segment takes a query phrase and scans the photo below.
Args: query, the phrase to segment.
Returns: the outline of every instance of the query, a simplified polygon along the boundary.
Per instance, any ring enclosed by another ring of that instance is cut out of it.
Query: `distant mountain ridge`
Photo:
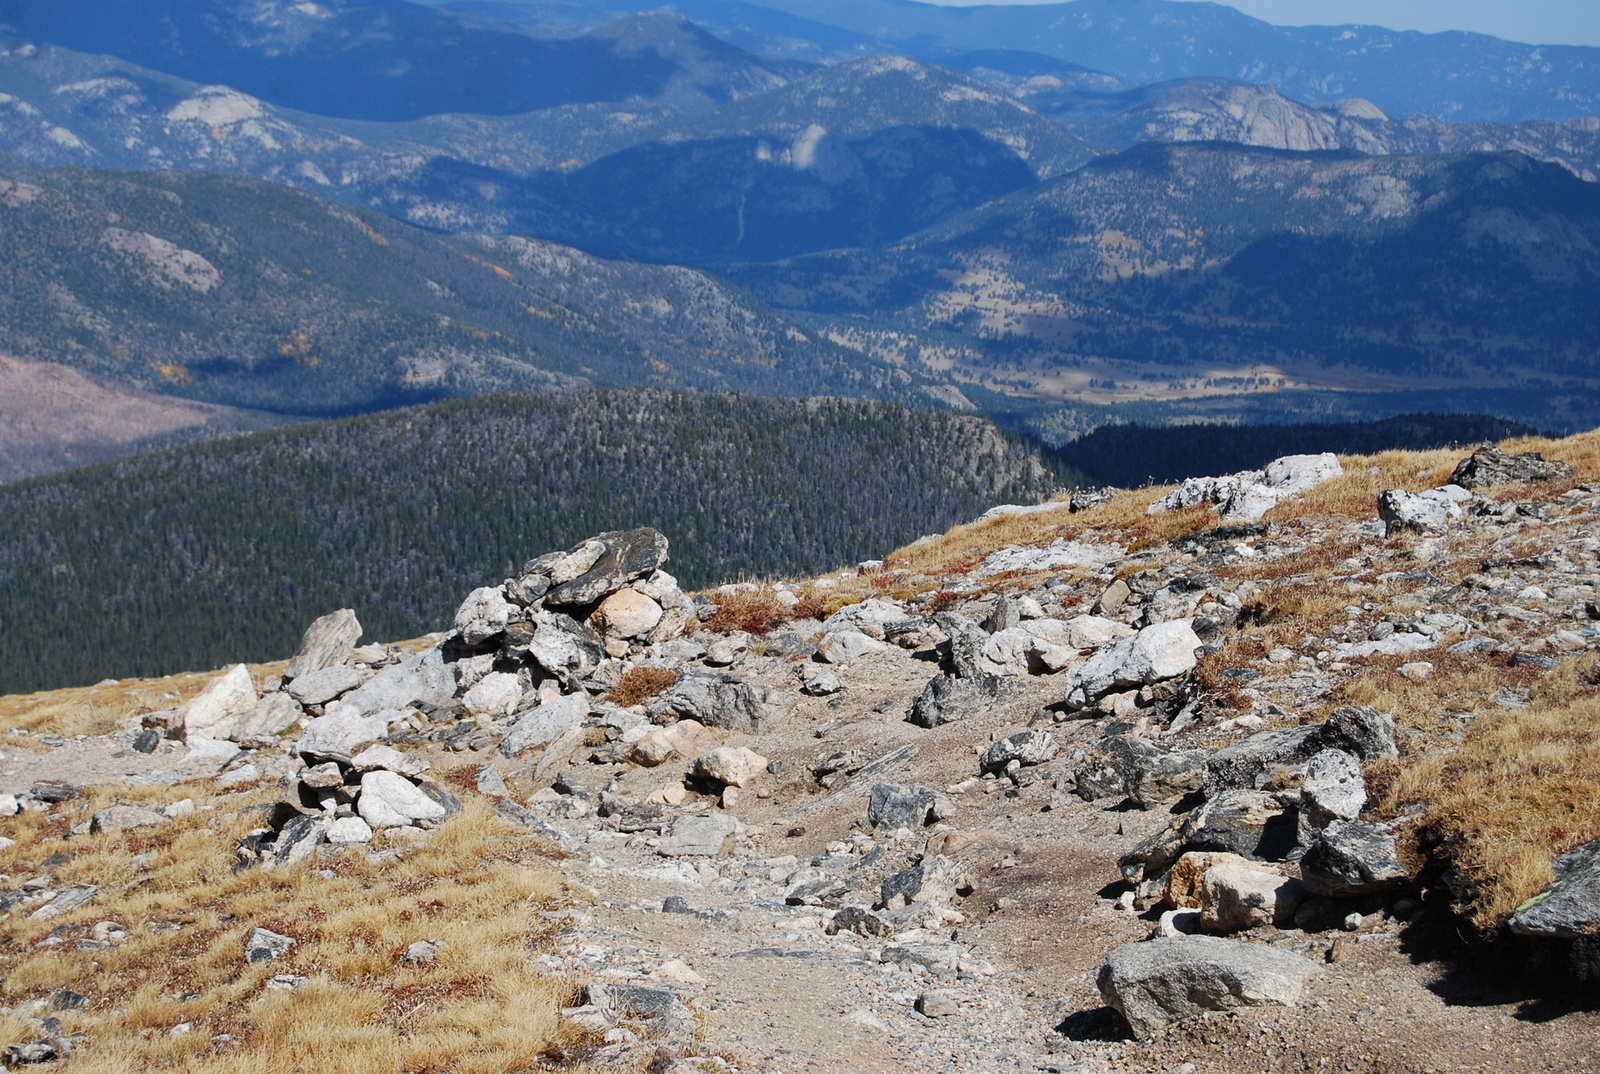
[[[68,169],[0,180],[0,330],[15,357],[64,364],[113,384],[237,407],[313,417],[360,412],[422,400],[508,389],[650,384],[805,395],[827,392],[874,395],[913,391],[911,377],[809,335],[749,297],[695,270],[601,261],[569,248],[530,239],[433,235],[377,214],[262,181],[194,173],[113,173]]]
[[[574,39],[543,40],[402,0],[322,0],[312,3],[283,0],[152,0],[133,5],[113,0],[0,0],[0,21],[24,40],[114,56],[202,84],[223,84],[279,106],[345,119],[399,121],[446,113],[512,115],[567,104],[641,98],[730,100],[783,83],[784,78],[752,57],[689,25],[664,40],[659,30],[628,18]]]
[[[1374,390],[1535,387],[1593,410],[1600,322],[1600,186],[1515,154],[1365,157],[1350,153],[1299,153],[1214,143],[1141,146],[964,214],[881,251],[839,251],[729,270],[731,277],[778,307],[822,313],[837,336],[893,338],[909,369],[925,347],[934,363],[1000,387],[1107,401],[1269,387]]]
[[[871,37],[884,49],[935,59],[941,50],[1004,49],[1036,52],[1145,84],[1206,75],[1274,85],[1288,96],[1319,105],[1350,97],[1368,98],[1392,116],[1424,114],[1457,121],[1567,120],[1600,113],[1600,48],[1516,43],[1472,33],[1425,34],[1373,26],[1275,26],[1222,5],[1156,0],[1073,0],[1069,3],[973,6],[941,6],[901,0],[762,0],[761,6]]]

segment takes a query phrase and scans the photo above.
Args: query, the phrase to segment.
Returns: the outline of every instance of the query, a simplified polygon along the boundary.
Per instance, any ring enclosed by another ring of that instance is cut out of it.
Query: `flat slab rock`
[[[1565,853],[1553,861],[1554,882],[1518,908],[1508,922],[1511,932],[1525,936],[1570,940],[1591,939],[1600,935],[1600,840],[1595,840]]]
[[[1136,1037],[1144,1040],[1166,1025],[1216,1011],[1265,1006],[1292,1006],[1299,1002],[1304,985],[1316,970],[1315,965],[1301,956],[1270,947],[1205,936],[1178,936],[1125,945],[1112,952],[1099,969],[1096,982],[1106,1003],[1121,1013]]]

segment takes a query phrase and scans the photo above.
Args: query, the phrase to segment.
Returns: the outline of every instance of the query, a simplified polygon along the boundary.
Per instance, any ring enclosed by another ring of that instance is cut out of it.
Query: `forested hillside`
[[[1011,438],[982,418],[863,401],[598,390],[566,393],[487,396],[183,447],[0,487],[0,620],[7,624],[0,654],[0,693],[287,655],[310,619],[336,607],[354,606],[372,638],[396,639],[446,627],[462,592],[505,576],[528,558],[608,529],[654,525],[672,540],[671,571],[687,586],[772,574],[814,572],[879,554],[927,532],[939,532],[999,502],[1039,501],[1064,482],[1035,444]]]
[[[491,391],[642,384],[806,395],[818,393],[873,394],[908,379],[844,349],[810,338],[785,319],[711,277],[688,269],[609,262],[535,239],[437,235],[374,213],[260,180],[180,172],[120,173],[71,168],[32,172],[15,181],[0,178],[0,334],[15,357],[63,364],[118,385],[285,414],[325,417]]]

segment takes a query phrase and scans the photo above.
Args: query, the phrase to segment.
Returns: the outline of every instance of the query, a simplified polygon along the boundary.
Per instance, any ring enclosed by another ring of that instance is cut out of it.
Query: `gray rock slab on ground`
[[[1570,940],[1591,939],[1600,935],[1600,840],[1596,840],[1559,855],[1552,864],[1554,882],[1516,909],[1509,922],[1510,931],[1519,935]]]
[[[713,857],[722,855],[731,847],[737,824],[734,818],[722,813],[706,817],[684,816],[674,821],[670,832],[657,847],[658,854],[665,857]]]
[[[369,675],[360,669],[345,665],[320,669],[297,677],[285,687],[289,696],[302,705],[322,705],[360,686]]]
[[[1314,964],[1299,955],[1269,947],[1204,936],[1176,936],[1125,945],[1113,951],[1098,970],[1097,983],[1104,1001],[1123,1015],[1136,1037],[1146,1039],[1168,1024],[1212,1012],[1264,1006],[1293,1006],[1299,1001],[1305,984],[1315,971]]]
[[[498,749],[506,757],[513,757],[526,750],[546,746],[570,730],[581,725],[589,714],[590,704],[588,694],[580,692],[559,697],[540,705],[520,717],[501,741]]]
[[[1413,871],[1399,858],[1395,836],[1385,826],[1354,820],[1336,820],[1316,833],[1310,847],[1301,860],[1301,872],[1307,890],[1317,895],[1348,897],[1402,889],[1412,883]]]
[[[724,673],[684,673],[662,697],[662,704],[681,719],[693,719],[706,726],[737,732],[758,733],[788,712],[787,702],[779,692]]]

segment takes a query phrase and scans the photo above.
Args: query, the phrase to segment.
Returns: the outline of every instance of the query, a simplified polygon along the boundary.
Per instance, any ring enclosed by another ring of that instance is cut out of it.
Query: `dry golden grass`
[[[1415,802],[1424,803],[1428,822],[1442,838],[1453,867],[1473,887],[1466,913],[1482,933],[1491,934],[1522,903],[1550,882],[1553,856],[1600,835],[1600,721],[1600,698],[1591,694],[1555,704],[1536,703],[1520,711],[1489,711],[1478,718],[1455,753],[1422,758],[1395,773],[1387,792],[1389,809]]]
[[[560,906],[562,883],[534,840],[500,820],[479,798],[403,859],[375,865],[357,857],[322,863],[338,874],[331,880],[312,875],[307,868],[233,870],[232,848],[262,817],[248,808],[272,801],[266,790],[217,796],[190,784],[179,788],[119,788],[120,799],[151,804],[193,797],[199,810],[156,830],[64,839],[67,825],[112,801],[108,791],[62,808],[68,816],[52,823],[36,812],[18,816],[8,827],[18,843],[0,854],[0,870],[18,877],[34,876],[45,857],[65,850],[75,857],[54,871],[58,881],[98,884],[97,900],[55,920],[35,921],[19,910],[0,922],[0,994],[11,1007],[67,987],[89,998],[87,1010],[57,1012],[70,1032],[89,1035],[71,1059],[73,1069],[89,1071],[313,1071],[355,1074],[386,1070],[491,1074],[538,1069],[549,1045],[560,1038],[556,1010],[566,998],[563,983],[533,973],[527,959],[554,928],[539,912]],[[256,927],[272,928],[299,941],[283,960],[245,964],[244,938]],[[72,943],[102,919],[120,923],[130,935],[118,948],[78,952]],[[436,962],[407,966],[400,954],[418,939],[446,939],[448,946]],[[286,972],[308,979],[293,993],[265,989],[268,979]],[[8,1043],[32,1038],[24,1023],[14,1017],[1,1025]],[[64,925],[71,929],[64,944],[41,948],[45,936]],[[156,855],[142,868],[135,855]]]
[[[1256,636],[1266,650],[1282,647],[1299,650],[1306,636],[1325,634],[1333,624],[1345,622],[1344,608],[1350,597],[1337,589],[1317,584],[1286,585],[1265,589],[1259,598],[1242,607],[1239,625]]]

